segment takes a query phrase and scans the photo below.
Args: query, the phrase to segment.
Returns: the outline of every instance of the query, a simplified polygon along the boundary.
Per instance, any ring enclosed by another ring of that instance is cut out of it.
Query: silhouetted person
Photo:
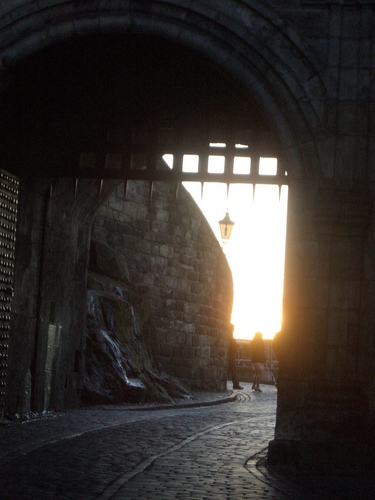
[[[230,325],[229,346],[229,352],[228,369],[228,373],[232,380],[233,385],[233,389],[243,389],[243,387],[239,385],[239,382],[237,374],[236,363],[236,356],[237,346],[236,341],[233,336],[234,325],[232,324]]]
[[[264,341],[261,332],[256,332],[251,343],[251,357],[253,366],[254,374],[252,389],[257,392],[262,392],[259,386],[265,367],[266,358]]]

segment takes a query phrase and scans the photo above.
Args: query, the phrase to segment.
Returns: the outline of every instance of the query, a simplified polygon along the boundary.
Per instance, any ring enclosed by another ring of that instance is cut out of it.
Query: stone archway
[[[38,4],[29,3],[25,12],[21,8],[13,15],[12,22],[8,24],[9,37],[2,53],[3,74],[7,79],[29,55],[41,53],[42,49],[66,41],[76,40],[81,50],[88,35],[104,36],[111,33],[132,33],[145,37],[151,35],[166,38],[170,43],[177,42],[209,58],[231,79],[236,80],[251,97],[253,101],[269,123],[280,137],[290,178],[304,176],[303,160],[304,152],[300,144],[308,144],[314,149],[313,130],[319,131],[320,124],[312,105],[309,112],[298,106],[298,100],[306,100],[312,78],[321,86],[313,57],[309,60],[300,56],[306,48],[295,33],[296,44],[277,30],[278,20],[274,13],[263,7],[244,7],[242,3],[237,5],[237,12],[227,6],[212,8],[202,5],[187,9],[180,6],[178,1],[167,5],[158,2],[140,7],[124,7],[113,6],[110,11],[94,5],[83,7],[77,3],[55,2],[40,12]],[[308,166],[315,172],[319,172],[318,161]],[[255,29],[243,31],[243,23]],[[306,75],[306,82],[301,82],[300,74]],[[292,59],[295,65],[292,70],[289,63]],[[69,72],[71,68],[67,66],[62,69]],[[72,43],[69,49],[77,50]],[[312,173],[312,178],[320,174]]]
[[[337,414],[343,435],[352,435],[351,420],[365,419],[368,405],[374,406],[373,385],[365,377],[370,371],[371,359],[365,347],[371,335],[371,307],[363,298],[364,289],[371,288],[371,279],[365,272],[363,262],[366,251],[366,233],[369,220],[370,197],[366,178],[341,172],[338,167],[338,129],[327,124],[322,100],[327,94],[332,103],[336,98],[337,74],[332,75],[323,60],[285,20],[281,20],[275,12],[255,2],[228,2],[214,8],[209,3],[201,2],[190,7],[181,6],[179,2],[150,2],[141,6],[118,6],[116,2],[107,2],[104,8],[99,3],[62,2],[53,0],[41,11],[39,2],[19,3],[17,9],[4,10],[0,21],[3,37],[0,41],[2,88],[12,84],[9,76],[24,58],[56,43],[96,34],[131,33],[146,36],[151,34],[183,45],[208,57],[233,80],[238,82],[272,126],[283,147],[282,158],[290,175],[290,198],[286,272],[285,331],[284,382],[280,387],[279,408],[275,447],[285,451],[285,456],[301,455],[301,443],[317,440],[331,442],[337,438],[337,419],[326,421],[336,400],[340,399],[341,408]],[[341,399],[346,386],[345,368],[347,361],[356,371],[351,392]],[[323,378],[325,386],[316,393],[316,383]],[[350,353],[350,341],[355,343],[355,356]],[[361,364],[367,369],[360,373]],[[365,333],[359,336],[362,326]]]

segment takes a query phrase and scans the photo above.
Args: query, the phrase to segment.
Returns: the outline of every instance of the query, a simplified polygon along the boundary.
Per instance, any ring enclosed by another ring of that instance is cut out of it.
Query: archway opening
[[[277,140],[271,127],[245,92],[213,63],[186,48],[156,39],[117,37],[93,37],[74,41],[47,49],[20,64],[9,77],[12,84],[4,95],[1,128],[7,140],[2,143],[2,158],[7,167],[22,179],[34,180],[38,178],[69,178],[72,182],[67,187],[72,197],[76,197],[75,173],[79,178],[79,159],[88,152],[92,177],[98,181],[98,204],[103,193],[101,189],[101,176],[105,171],[111,151],[107,151],[109,132],[118,129],[146,131],[164,129],[218,131],[218,141],[222,130],[228,133],[245,130],[259,148],[258,157],[276,146]],[[67,311],[60,295],[54,301],[56,310]],[[72,335],[69,356],[78,342]],[[121,167],[126,151],[119,163],[119,180],[122,173]],[[61,224],[69,223],[68,217],[61,218]],[[39,309],[49,311],[51,307],[47,304]],[[142,163],[138,171],[145,171]],[[29,297],[36,295],[34,289]],[[67,359],[66,366],[73,363]],[[154,142],[148,148],[156,147]],[[47,295],[40,294],[41,300]]]
[[[185,181],[183,185],[191,195],[203,213],[216,237],[222,245],[233,274],[234,290],[234,299],[232,315],[233,333],[234,338],[240,340],[251,340],[257,331],[261,331],[264,339],[271,340],[277,332],[281,330],[285,248],[288,190],[287,185],[267,184],[225,184],[217,182],[193,182]],[[226,211],[235,221],[233,232],[226,242],[222,240],[218,223],[219,214]],[[259,175],[277,175],[277,158],[259,158]],[[234,173],[251,173],[251,157],[234,157]],[[184,155],[182,169],[188,172],[198,171],[199,155]],[[224,169],[224,157],[208,156],[208,164],[213,172],[218,172]],[[166,154],[162,157],[171,169],[173,166],[173,155]],[[248,145],[237,145],[238,148],[248,148]],[[226,145],[222,142],[221,147],[225,150]]]

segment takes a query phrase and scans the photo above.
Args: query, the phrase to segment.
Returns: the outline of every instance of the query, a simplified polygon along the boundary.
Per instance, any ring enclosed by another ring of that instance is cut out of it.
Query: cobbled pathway
[[[255,499],[356,498],[354,489],[346,488],[343,496],[322,478],[313,478],[308,482],[273,475],[262,465],[268,444],[274,433],[277,388],[263,385],[264,393],[251,393],[250,384],[242,384],[245,388],[230,395],[206,393],[198,398],[197,406],[185,405],[144,408],[139,406],[103,407],[76,410],[23,423],[4,424],[0,429],[0,500],[88,499],[157,500],[180,499]],[[366,495],[375,492],[375,489],[360,492],[363,499],[375,497]]]

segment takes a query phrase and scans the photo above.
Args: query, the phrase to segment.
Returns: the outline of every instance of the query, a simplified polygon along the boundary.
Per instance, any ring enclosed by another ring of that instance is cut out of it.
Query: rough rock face
[[[142,321],[139,325],[154,360],[165,372],[179,380],[188,387],[200,390],[225,390],[227,382],[227,355],[229,331],[233,299],[233,279],[227,260],[210,226],[192,197],[182,186],[176,198],[176,187],[169,183],[156,182],[153,188],[151,199],[148,183],[139,181],[129,181],[126,186],[126,193],[122,183],[111,194],[107,201],[100,206],[92,227],[92,238],[102,243],[104,248],[110,247],[116,255],[122,255],[127,265],[132,290],[136,292],[139,302]]]
[[[158,401],[171,402],[176,398],[191,397],[188,391],[176,380],[162,373],[156,367],[142,333],[147,315],[141,297],[132,289],[128,276],[128,271],[124,257],[105,245],[96,241],[92,241],[88,276],[87,333],[85,357],[85,369],[82,394],[82,404],[118,404],[126,402],[143,402]]]

